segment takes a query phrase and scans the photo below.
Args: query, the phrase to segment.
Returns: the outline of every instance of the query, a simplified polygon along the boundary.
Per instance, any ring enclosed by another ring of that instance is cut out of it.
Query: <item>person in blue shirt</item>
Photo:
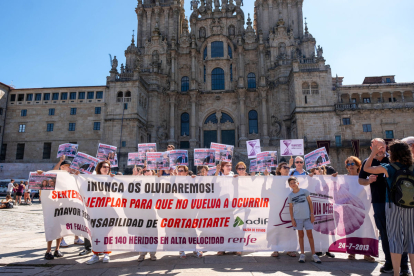
[[[387,202],[385,209],[386,215],[386,225],[392,264],[394,269],[394,275],[396,276],[400,275],[400,266],[402,254],[407,251],[411,262],[411,267],[414,268],[414,208],[405,208],[395,205],[390,198],[388,194],[391,190],[397,170],[391,165],[394,164],[400,168],[406,170],[413,166],[413,157],[409,145],[405,142],[396,140],[389,145],[390,160],[391,164],[382,164],[378,166],[372,166],[372,163],[375,157],[379,152],[384,150],[384,145],[375,141],[372,145],[372,152],[370,156],[367,160],[364,169],[367,172],[373,174],[384,174],[387,178],[386,200]]]
[[[304,169],[304,160],[301,156],[297,156],[295,159],[295,169],[291,169],[289,175],[290,176],[297,176],[308,175],[308,174]]]

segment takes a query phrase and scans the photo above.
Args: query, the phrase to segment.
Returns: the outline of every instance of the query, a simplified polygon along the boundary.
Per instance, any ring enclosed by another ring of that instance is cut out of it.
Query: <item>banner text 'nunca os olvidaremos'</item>
[[[120,176],[84,175],[74,176],[62,171],[50,171],[58,173],[56,191],[42,191],[46,239],[51,240],[68,235],[80,235],[91,240],[94,251],[191,251],[195,250],[212,251],[292,251],[299,249],[296,231],[293,230],[287,200],[288,195],[291,191],[287,183],[288,177],[273,176],[239,177],[190,177]],[[378,256],[378,240],[374,226],[373,212],[370,201],[370,187],[359,186],[357,177],[351,176],[304,176],[298,178],[300,188],[309,190],[315,215],[314,236],[316,251],[346,252],[351,253]],[[304,249],[309,250],[307,240]]]

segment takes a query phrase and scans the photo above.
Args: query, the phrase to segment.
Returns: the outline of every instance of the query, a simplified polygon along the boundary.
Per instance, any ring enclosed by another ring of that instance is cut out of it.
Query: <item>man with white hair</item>
[[[295,176],[308,175],[308,174],[303,168],[304,164],[304,160],[301,156],[297,156],[295,159],[295,169],[291,169],[289,175],[291,176]]]
[[[403,139],[402,140],[402,141],[407,143],[409,146],[411,150],[413,156],[414,158],[414,136],[410,136],[408,137],[407,137]]]

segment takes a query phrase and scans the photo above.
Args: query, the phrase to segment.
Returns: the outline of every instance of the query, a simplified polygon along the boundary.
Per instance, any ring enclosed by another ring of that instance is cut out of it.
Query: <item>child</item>
[[[310,198],[310,194],[308,190],[302,189],[299,188],[299,183],[296,177],[291,176],[288,180],[288,184],[292,190],[288,197],[290,216],[291,214],[292,225],[296,231],[298,230],[299,241],[301,252],[299,260],[300,264],[305,262],[304,247],[304,234],[303,229],[305,227],[310,246],[312,253],[312,257],[313,261],[317,263],[321,263],[319,257],[315,254],[315,250],[312,229],[313,231],[313,224],[315,219],[313,213],[313,209],[312,202]]]

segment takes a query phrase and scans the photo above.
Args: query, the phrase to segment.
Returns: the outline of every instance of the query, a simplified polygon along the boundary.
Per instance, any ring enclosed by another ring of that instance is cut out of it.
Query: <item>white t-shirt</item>
[[[7,192],[10,193],[12,192],[14,187],[13,183],[9,183],[8,186]]]

